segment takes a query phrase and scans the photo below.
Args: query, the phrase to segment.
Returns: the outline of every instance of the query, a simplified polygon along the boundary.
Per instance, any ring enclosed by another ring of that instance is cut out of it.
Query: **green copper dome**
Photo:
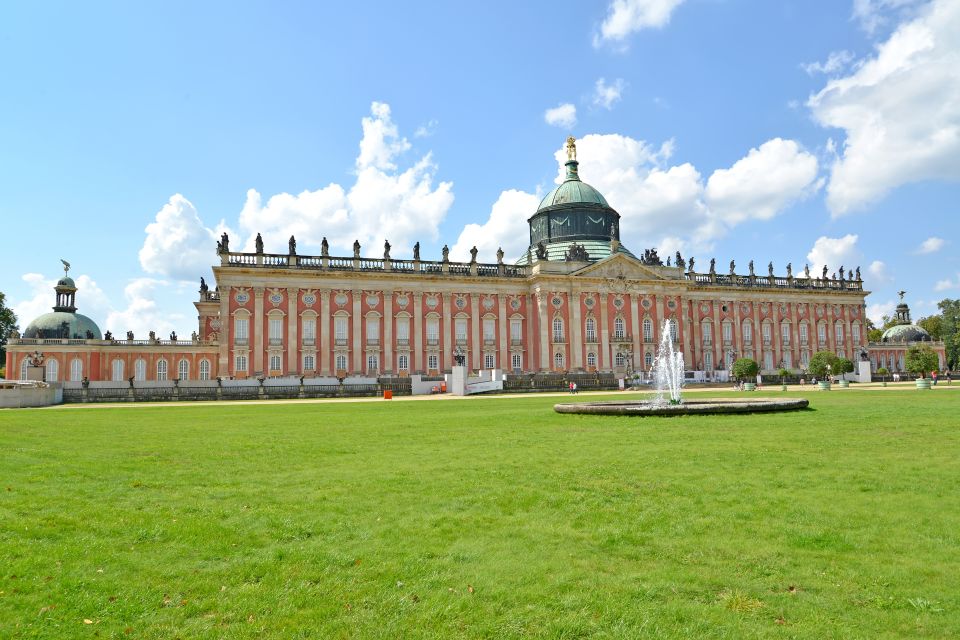
[[[911,324],[901,324],[890,327],[883,332],[881,342],[910,342],[931,341],[931,336],[924,328]]]
[[[543,198],[539,206],[538,211],[551,207],[564,204],[577,204],[598,205],[604,207],[609,207],[608,203],[601,193],[589,184],[581,181],[573,171],[574,177],[570,177],[569,170],[567,179],[555,188]]]
[[[44,338],[55,339],[59,338],[86,339],[88,330],[92,335],[93,339],[102,339],[101,331],[95,322],[86,316],[75,312],[61,311],[55,311],[41,315],[28,325],[23,334],[23,338]]]

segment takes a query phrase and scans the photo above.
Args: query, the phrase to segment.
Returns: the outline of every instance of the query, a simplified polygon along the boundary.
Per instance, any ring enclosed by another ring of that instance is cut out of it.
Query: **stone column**
[[[330,314],[330,295],[329,291],[323,291],[319,292],[320,307],[319,348],[318,357],[320,361],[320,375],[330,375],[332,365],[331,360],[332,356],[330,328],[331,317]]]
[[[601,362],[598,362],[598,369],[602,368],[608,371],[612,371],[613,367],[613,362],[610,347],[609,315],[608,306],[608,293],[602,291],[599,296],[600,300],[600,318]]]
[[[363,344],[362,327],[362,290],[354,290],[352,293],[352,320],[353,332],[352,340],[353,372],[365,375],[364,362],[364,358],[365,352]]]
[[[230,361],[230,350],[233,345],[235,339],[234,333],[233,319],[229,313],[229,303],[231,295],[230,289],[228,286],[221,289],[221,293],[219,313],[219,318],[221,326],[218,337],[218,368],[216,372],[211,372],[212,377],[229,377],[232,373],[232,364]]]
[[[479,294],[473,293],[470,297],[471,315],[470,313],[471,329],[471,368],[478,369],[482,368],[480,325],[480,316],[481,312],[479,298]]]
[[[298,297],[299,289],[295,287],[291,287],[287,289],[288,306],[287,323],[287,360],[286,373],[292,373],[302,372],[302,363],[298,357],[298,333]]]
[[[442,318],[440,339],[442,348],[440,360],[440,366],[441,370],[447,370],[452,368],[453,362],[452,357],[453,347],[455,340],[451,323],[451,311],[450,306],[452,297],[450,293],[441,293],[442,309]]]
[[[800,352],[799,323],[797,303],[790,303],[790,309],[792,337],[791,360],[791,369],[795,369],[800,367]]]
[[[754,360],[762,366],[763,360],[763,352],[764,350],[762,334],[762,327],[760,317],[760,303],[755,300],[752,301],[753,315],[753,320]]]
[[[523,336],[525,348],[524,359],[524,371],[533,371],[537,370],[537,360],[535,356],[535,349],[539,348],[537,338],[536,323],[537,317],[535,307],[535,296],[529,293],[525,295],[526,323],[527,326]]]
[[[699,317],[700,312],[699,308],[700,300],[690,300],[688,303],[690,309],[692,342],[691,346],[693,360],[692,367],[701,371],[703,368],[703,354],[701,330],[701,323]]]
[[[498,308],[498,330],[499,352],[498,358],[499,364],[499,368],[506,371],[511,369],[508,350],[509,342],[508,330],[506,312],[506,296],[501,292],[497,294]]]
[[[424,372],[423,320],[422,305],[422,294],[419,292],[414,292],[412,296],[413,304],[413,334],[412,338],[413,352],[413,370],[416,372]]]
[[[633,341],[632,347],[633,351],[633,362],[634,370],[643,370],[642,340],[642,336],[640,328],[640,304],[639,296],[636,291],[630,292],[630,309],[631,315],[630,330],[632,335]]]
[[[720,310],[721,302],[717,299],[711,299],[713,320],[713,334],[712,338],[713,342],[711,346],[714,356],[714,370],[727,370],[726,363],[726,356],[725,347],[723,343],[722,325],[720,319]],[[716,358],[719,345],[720,357]]]
[[[570,311],[569,361],[569,367],[571,370],[582,369],[584,364],[583,362],[584,354],[583,328],[581,312],[581,305],[580,292],[572,289],[567,291],[568,307]]]
[[[538,289],[536,293],[536,300],[539,324],[540,326],[540,370],[550,370],[551,346],[550,324],[547,311],[547,298],[548,294]]]
[[[261,287],[254,287],[254,315],[253,319],[254,323],[254,344],[252,348],[253,354],[253,370],[254,374],[264,375],[264,309],[263,305],[264,289]]]
[[[381,370],[385,373],[393,371],[393,290],[385,290],[384,293],[383,346],[384,361],[381,366]]]

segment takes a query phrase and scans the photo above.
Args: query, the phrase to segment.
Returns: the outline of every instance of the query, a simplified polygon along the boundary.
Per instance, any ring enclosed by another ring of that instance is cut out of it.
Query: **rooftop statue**
[[[477,261],[477,256],[478,250],[476,246],[475,245],[471,248],[470,252],[471,256],[471,263],[476,263]]]
[[[568,161],[577,161],[576,152],[576,139],[572,136],[568,136],[566,143],[566,150]]]
[[[200,281],[200,292],[202,296],[208,292],[208,286],[205,281],[204,277],[201,276]]]
[[[822,274],[822,279],[826,280],[828,275],[828,268],[825,264],[823,267]]]
[[[321,254],[324,258],[329,256],[329,245],[326,237],[323,237],[321,245]]]
[[[223,253],[229,253],[230,249],[229,248],[229,237],[227,232],[222,232],[221,239],[219,247]]]
[[[689,272],[692,273],[694,272],[695,257],[691,257],[689,261]]]
[[[667,257],[666,266],[671,266],[671,259],[669,256]]]
[[[71,267],[70,263],[64,260],[65,259],[60,259],[64,267],[65,277],[68,275],[69,270]]]
[[[262,237],[260,233],[258,233],[255,240],[255,250],[257,254],[263,254],[264,250],[264,245]]]
[[[861,281],[861,275],[860,266],[857,266],[856,269],[856,281]]]
[[[169,337],[171,342],[176,342],[178,338],[177,339],[177,335],[175,331],[174,331],[172,332],[171,332]]]
[[[128,330],[126,333],[126,338],[128,341],[132,341],[135,339],[134,336],[134,332]]]
[[[749,272],[749,274],[752,278],[755,274],[755,272],[754,261],[751,259],[748,264]]]
[[[288,251],[290,256],[296,255],[296,241],[294,235],[291,235],[288,244]]]
[[[804,270],[804,274],[805,278],[809,279],[810,278],[810,274],[809,265],[805,264]]]
[[[390,260],[390,253],[391,245],[388,240],[385,240],[384,245],[384,260]]]
[[[679,251],[677,251],[675,255],[675,266],[676,266],[682,269],[685,268],[686,265]]]
[[[792,263],[788,263],[786,267],[787,275],[788,279],[793,277],[792,270]]]
[[[710,262],[709,273],[710,275],[714,275],[716,274],[715,265],[715,258],[711,258]]]
[[[768,276],[770,277],[774,277],[774,268],[771,260],[768,265]]]
[[[496,252],[497,258],[497,260],[498,264],[503,264],[504,252],[502,248],[503,247],[499,247],[497,253]]]
[[[413,260],[415,260],[419,261],[420,259],[420,245],[419,241],[417,242],[416,242],[413,248]]]
[[[449,249],[447,245],[443,245],[445,246],[442,249],[442,261],[445,262],[449,262]]]
[[[731,259],[729,266],[729,272],[731,276],[735,276],[735,261]]]
[[[548,260],[546,244],[541,240],[537,245],[536,250],[536,255],[539,260]]]
[[[361,246],[358,239],[353,244],[353,257],[356,258],[360,258],[360,254]]]
[[[845,277],[845,271],[843,266],[841,265],[840,269],[839,267],[840,280],[843,281]]]
[[[906,293],[906,291],[904,290],[900,290],[902,291],[897,292],[900,299],[901,303],[904,301],[904,297]]]

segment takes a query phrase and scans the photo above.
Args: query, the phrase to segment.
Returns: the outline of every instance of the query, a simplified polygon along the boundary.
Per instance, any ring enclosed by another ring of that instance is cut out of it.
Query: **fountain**
[[[660,340],[653,367],[653,377],[655,392],[653,399],[648,401],[616,402],[563,403],[554,405],[554,410],[559,413],[599,414],[604,415],[632,415],[647,416],[746,413],[797,410],[808,407],[808,399],[766,398],[752,398],[746,401],[716,398],[683,401],[681,393],[685,378],[684,353],[674,350],[674,342],[669,320],[665,320],[660,333]]]

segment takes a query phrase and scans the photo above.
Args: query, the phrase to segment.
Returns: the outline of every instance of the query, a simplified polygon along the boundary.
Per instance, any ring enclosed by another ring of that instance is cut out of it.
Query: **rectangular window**
[[[769,344],[771,339],[771,326],[768,324],[762,324],[762,338],[765,344]]]
[[[844,341],[844,329],[842,324],[838,324],[835,328],[836,341],[838,345],[842,344]]]
[[[337,354],[335,357],[335,367],[338,372],[342,371],[346,371],[347,367],[347,359],[346,355],[342,354]]]
[[[712,344],[712,323],[705,323],[702,325],[703,343],[707,345]]]
[[[806,324],[800,324],[799,329],[799,337],[800,341],[804,344],[808,341],[808,328]]]
[[[435,344],[439,341],[439,318],[427,318],[427,340]],[[436,366],[431,368],[436,369]]]
[[[743,325],[743,339],[745,343],[752,343],[752,325],[749,321]]]
[[[820,343],[825,344],[827,340],[827,335],[826,328],[825,324],[819,324],[818,327],[818,338]]]
[[[405,343],[409,341],[409,318],[403,317],[397,319],[396,323],[397,335],[397,340]]]
[[[434,371],[439,369],[438,362],[438,354],[428,354],[428,370]]]
[[[484,355],[484,368],[489,370],[495,368],[495,358],[494,354],[488,354],[490,353]]]
[[[592,318],[587,318],[586,323],[586,340],[589,342],[596,342],[596,321]]]
[[[235,366],[234,368],[236,372],[247,372],[247,357],[244,355],[236,355],[235,358]]]
[[[783,363],[785,368],[790,369],[792,368],[792,354],[789,352],[784,352],[783,357]]]
[[[304,371],[311,371],[315,369],[315,357],[312,355],[305,355],[303,358],[303,367]]]
[[[713,353],[709,351],[704,354],[704,369],[707,371],[713,371]]]
[[[653,330],[653,321],[646,317],[643,321],[643,338],[644,342],[652,342]]]
[[[269,343],[272,345],[278,345],[282,343],[283,329],[283,317],[269,317]]]
[[[366,322],[366,338],[367,344],[375,345],[379,343],[379,332],[380,324],[378,318],[368,318]]]
[[[854,344],[859,344],[861,340],[860,331],[860,327],[857,323],[852,326],[852,337]]]
[[[281,369],[281,355],[270,355],[270,368],[271,372],[279,372]]]
[[[344,345],[347,343],[348,335],[348,318],[345,316],[338,316],[334,318],[334,335],[336,344]]]
[[[520,344],[522,341],[522,321],[518,319],[515,319],[510,321],[510,330],[511,342],[514,344]]]
[[[455,321],[455,337],[458,342],[466,342],[467,336],[467,319],[463,318],[457,318]]]
[[[511,361],[513,370],[518,373],[522,370],[522,355],[518,353],[514,353],[511,357]]]
[[[789,345],[791,336],[791,328],[789,324],[781,324],[781,336],[783,345]]]
[[[768,351],[764,353],[764,363],[763,368],[766,370],[773,370],[773,357],[772,353]]]
[[[314,318],[310,317],[308,318],[304,318],[302,324],[303,328],[302,332],[303,344],[308,345],[314,345],[316,338],[316,322]]]
[[[484,341],[490,343],[494,342],[495,338],[495,320],[491,318],[483,319],[483,337]]]
[[[248,333],[249,323],[248,318],[244,317],[236,317],[234,327],[234,344],[244,345],[248,344],[249,337]]]
[[[724,322],[722,325],[723,337],[724,342],[728,343],[732,341],[732,324],[728,322]]]
[[[404,372],[409,371],[409,360],[407,354],[400,354],[397,361],[398,363],[398,370]]]

